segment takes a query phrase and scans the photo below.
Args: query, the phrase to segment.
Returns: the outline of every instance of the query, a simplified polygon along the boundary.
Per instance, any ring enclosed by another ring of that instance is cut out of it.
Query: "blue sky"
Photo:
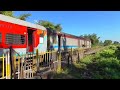
[[[120,41],[120,11],[15,11],[15,15],[17,16],[23,13],[31,13],[32,15],[26,20],[33,23],[35,23],[34,19],[35,20],[45,20],[50,21],[56,24],[60,23],[61,24],[63,29],[62,31],[67,33],[72,34],[79,36],[85,34],[89,34],[96,33],[100,38],[101,36],[100,40],[105,41],[103,40],[109,39],[115,41],[115,40]]]

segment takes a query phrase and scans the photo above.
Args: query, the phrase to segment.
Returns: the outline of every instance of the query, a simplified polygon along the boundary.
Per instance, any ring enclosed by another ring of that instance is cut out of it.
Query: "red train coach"
[[[14,50],[20,54],[26,54],[27,52],[31,52],[35,53],[36,49],[39,49],[39,51],[46,52],[48,48],[47,44],[48,42],[51,43],[52,47],[56,50],[60,49],[61,46],[61,49],[68,48],[84,48],[82,47],[83,45],[87,48],[89,48],[91,47],[91,43],[90,40],[69,34],[61,32],[57,33],[59,32],[51,32],[51,38],[49,37],[47,37],[50,31],[44,27],[36,24],[34,24],[21,20],[7,16],[3,15],[0,14],[0,54],[1,56],[6,50],[7,49],[11,46]],[[52,39],[52,35],[57,37],[56,39],[56,43],[51,42],[53,38]],[[55,31],[54,29],[53,31]],[[55,35],[53,34],[55,33]],[[49,47],[51,47],[50,45]]]
[[[40,41],[40,35],[43,34],[43,30],[45,34],[46,27],[45,29],[43,26],[42,26],[34,24],[21,20],[17,19],[7,16],[1,15],[0,13],[0,54],[1,54],[6,50],[4,49],[8,49],[11,45],[17,52],[21,52],[22,49],[22,53],[25,52],[23,53],[30,52],[34,52],[36,48],[38,48]]]

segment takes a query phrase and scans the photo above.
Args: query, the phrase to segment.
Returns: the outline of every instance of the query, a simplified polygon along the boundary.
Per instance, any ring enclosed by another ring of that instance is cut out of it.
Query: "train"
[[[10,50],[9,49],[11,46],[15,51],[16,52],[20,54],[18,55],[22,55],[30,52],[35,53],[36,53],[37,48],[40,52],[45,52],[53,50],[59,51],[60,50],[66,50],[72,48],[91,48],[91,40],[89,39],[84,38],[77,36],[62,32],[59,32],[55,30],[52,30],[43,26],[36,24],[25,21],[11,17],[0,14],[0,56],[4,53],[5,53]]]

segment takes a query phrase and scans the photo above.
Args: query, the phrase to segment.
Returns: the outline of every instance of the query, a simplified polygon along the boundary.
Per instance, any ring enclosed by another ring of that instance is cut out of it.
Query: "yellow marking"
[[[10,64],[7,64],[7,77],[11,78],[10,77]]]
[[[14,55],[14,64],[16,70],[16,57]]]
[[[0,57],[1,60],[3,57]]]
[[[8,68],[7,63],[8,65],[8,59],[6,55],[6,61],[5,59],[6,63],[6,80],[8,77]]]

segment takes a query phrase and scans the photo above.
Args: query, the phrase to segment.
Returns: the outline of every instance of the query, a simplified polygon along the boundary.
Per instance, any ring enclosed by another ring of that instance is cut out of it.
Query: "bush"
[[[111,45],[110,44],[109,49],[116,50],[117,49],[115,45]]]
[[[101,57],[109,58],[110,57],[115,57],[115,53],[116,47],[111,45],[112,46],[110,46],[106,49],[101,51],[100,54]]]
[[[115,51],[115,55],[119,60],[120,58],[120,47],[119,45]]]
[[[91,55],[89,55],[85,57],[81,60],[80,61],[80,62],[74,65],[73,64],[71,68],[68,69],[70,70],[66,69],[64,72],[66,76],[66,74],[74,76],[75,78],[88,79],[120,79],[120,46],[116,47],[115,45],[110,45],[110,46],[101,51],[96,53],[97,54]],[[118,58],[119,56],[119,60]]]

